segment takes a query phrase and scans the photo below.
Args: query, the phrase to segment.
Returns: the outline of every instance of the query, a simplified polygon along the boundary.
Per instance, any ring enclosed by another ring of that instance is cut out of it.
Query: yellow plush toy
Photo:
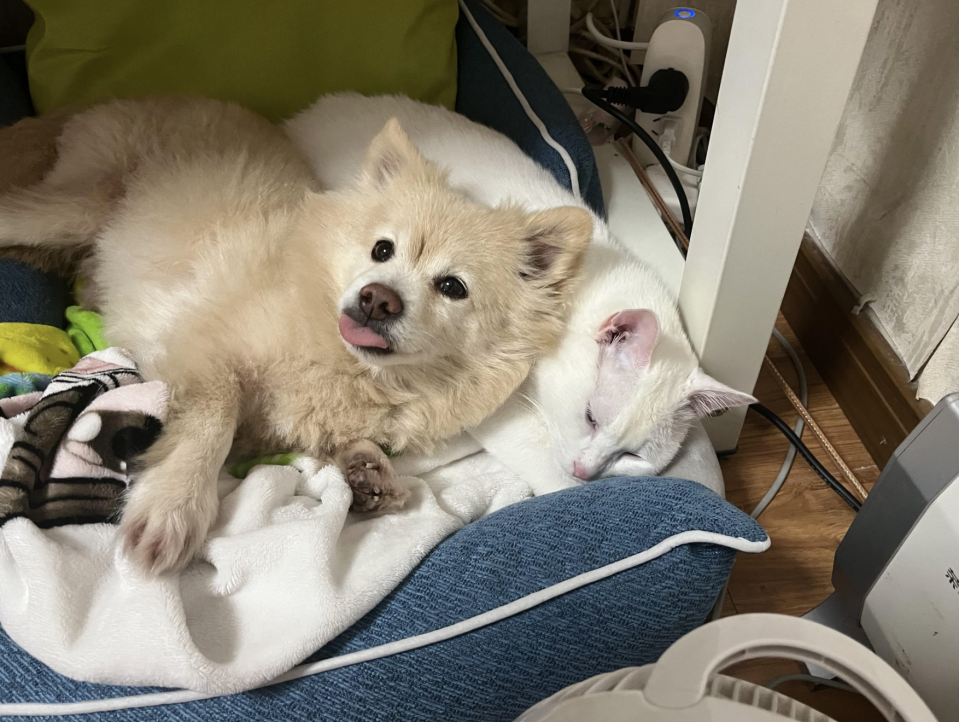
[[[74,366],[79,361],[79,353],[66,332],[52,326],[22,323],[0,323],[0,374],[19,372],[29,372],[53,375]]]

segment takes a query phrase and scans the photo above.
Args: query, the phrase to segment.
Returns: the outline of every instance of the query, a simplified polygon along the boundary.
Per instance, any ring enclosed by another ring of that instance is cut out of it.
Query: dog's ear
[[[528,216],[525,237],[526,245],[524,263],[521,275],[526,280],[559,292],[576,277],[594,230],[592,216],[584,209],[573,207],[560,207],[534,213]]]
[[[376,187],[383,187],[404,170],[411,167],[426,167],[426,162],[418,150],[405,133],[396,118],[391,118],[371,143],[362,167],[362,179]]]

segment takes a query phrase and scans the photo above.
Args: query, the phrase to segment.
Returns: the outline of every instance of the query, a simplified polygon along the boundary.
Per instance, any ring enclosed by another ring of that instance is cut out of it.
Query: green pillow
[[[189,93],[236,101],[277,122],[312,104],[321,94],[353,89],[365,94],[401,93],[423,101],[453,107],[456,90],[456,54],[454,28],[458,15],[457,0],[287,0],[279,2],[252,0],[26,0],[37,16],[26,42],[31,93],[38,113],[72,102],[161,93]]]

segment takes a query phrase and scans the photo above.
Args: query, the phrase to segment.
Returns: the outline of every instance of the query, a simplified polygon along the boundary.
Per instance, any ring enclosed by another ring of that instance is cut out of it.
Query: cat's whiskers
[[[539,402],[530,396],[525,392],[520,392],[519,397],[521,401],[525,403],[526,408],[536,414],[546,428],[548,436],[555,445],[557,440],[561,440],[562,446],[561,451],[565,453],[569,451],[566,447],[565,440],[559,430],[558,425],[549,415]]]
[[[525,392],[519,392],[519,398],[521,402],[523,402],[525,408],[534,413],[541,419],[548,429],[552,430],[555,426],[555,424],[547,415],[539,402],[534,399]]]

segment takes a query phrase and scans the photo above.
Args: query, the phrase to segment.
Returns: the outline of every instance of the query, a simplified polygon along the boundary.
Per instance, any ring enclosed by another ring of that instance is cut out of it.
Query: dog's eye
[[[374,246],[371,254],[372,260],[382,263],[387,261],[394,255],[394,245],[391,241],[383,239],[385,240],[379,240]]]
[[[468,291],[465,285],[457,277],[449,276],[437,280],[434,287],[443,295],[451,299],[458,300],[465,299],[468,295]]]

